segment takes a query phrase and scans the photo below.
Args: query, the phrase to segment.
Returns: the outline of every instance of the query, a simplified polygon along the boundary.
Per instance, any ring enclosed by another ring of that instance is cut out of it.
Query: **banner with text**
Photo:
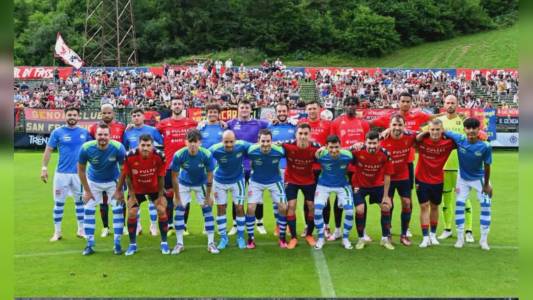
[[[65,116],[63,110],[49,109],[37,109],[25,108],[24,111],[25,125],[26,133],[48,134],[56,128],[63,126],[65,123]],[[80,114],[80,120],[78,124],[81,127],[88,128],[91,124],[96,123],[101,119],[101,113],[98,111],[82,111]]]

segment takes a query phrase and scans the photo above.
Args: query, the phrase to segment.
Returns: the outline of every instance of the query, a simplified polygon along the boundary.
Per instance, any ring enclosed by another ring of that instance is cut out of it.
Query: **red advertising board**
[[[28,80],[49,79],[53,79],[53,76],[55,67],[44,67],[22,66],[14,67],[14,79],[23,80]],[[57,67],[59,74],[60,79],[66,79],[72,72],[72,67]]]

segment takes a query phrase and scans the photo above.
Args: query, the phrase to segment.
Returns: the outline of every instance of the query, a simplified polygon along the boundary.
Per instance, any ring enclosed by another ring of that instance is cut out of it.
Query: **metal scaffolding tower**
[[[85,42],[83,46],[83,59],[88,66],[136,66],[138,61],[137,58],[137,50],[135,30],[132,4],[132,0],[86,0],[85,37]]]

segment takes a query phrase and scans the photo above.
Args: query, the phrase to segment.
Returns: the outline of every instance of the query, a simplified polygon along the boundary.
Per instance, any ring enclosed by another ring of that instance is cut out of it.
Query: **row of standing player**
[[[360,122],[360,120],[354,118],[355,109],[356,101],[350,101],[353,102],[347,101],[346,105],[347,109],[347,113],[344,117],[346,118],[342,121],[343,117],[337,119],[334,123],[334,129],[340,133],[341,141],[347,144],[349,144],[354,141],[353,140],[345,139],[342,138],[345,137],[350,137],[350,135],[359,134],[359,136],[364,136],[364,132],[362,135],[358,129],[358,126],[352,123],[349,122],[352,121]],[[309,120],[307,120],[311,126],[315,125],[313,129],[312,134],[313,135],[315,139],[320,138],[320,134],[322,134],[322,136],[326,136],[328,133],[329,122],[321,120],[320,120],[315,116],[317,116],[318,106],[316,103],[310,103],[307,108],[309,116]],[[239,129],[245,129],[242,131],[249,133],[251,132],[249,127],[245,125],[250,125],[249,122],[245,122],[247,121],[255,121],[249,119],[249,114],[250,108],[249,104],[243,103],[239,107],[239,119],[237,120],[233,123],[234,129],[238,132]],[[279,129],[283,127],[286,122],[286,107],[282,106],[277,107],[278,117],[279,124],[273,125],[279,128],[274,128],[273,132],[275,136],[279,133]],[[167,128],[166,126],[167,131],[163,133],[165,137],[170,137],[170,139],[173,132],[175,134],[180,132],[178,131],[180,130],[172,132],[172,129],[169,133],[169,127],[167,123]],[[175,114],[179,116],[181,112],[179,108],[181,101],[177,100],[179,101],[174,101],[178,110],[173,112],[180,112],[179,114]],[[412,125],[412,121],[408,119],[406,123],[407,126],[410,126],[411,123]],[[411,117],[411,120],[413,116],[418,116],[415,114],[410,114],[410,113],[405,116],[410,117]],[[207,138],[209,138],[209,133],[208,131],[204,131],[203,135],[207,135]],[[213,127],[210,125],[216,125],[214,124],[208,124],[205,128],[205,129],[209,129],[209,127]],[[210,122],[208,123],[216,123],[216,117],[214,122],[210,116]],[[115,132],[120,130],[113,130],[113,128],[111,128],[112,133],[112,137]],[[185,118],[184,123],[192,122],[193,121],[187,120]],[[56,209],[58,205],[57,204],[53,211],[56,213],[58,209]],[[246,112],[248,109],[248,120],[246,120]],[[259,125],[264,126],[264,122],[262,125],[261,123],[263,122],[258,121]],[[380,120],[376,120],[375,124],[379,124]],[[165,147],[166,152],[168,151],[170,147]],[[104,112],[104,121],[106,121],[106,115]],[[112,126],[115,122],[112,122],[112,117],[110,122]],[[58,195],[58,189],[54,189],[56,190],[55,194]],[[337,222],[337,228],[336,233],[338,232],[338,227],[339,227]],[[52,143],[51,148],[56,147]],[[405,212],[405,207],[401,210]],[[139,127],[145,128],[145,126],[138,126]],[[290,126],[287,126],[290,128],[287,130],[291,131]],[[211,137],[216,136],[216,133],[215,135],[211,135]],[[409,102],[407,101],[402,101],[401,103],[405,102]],[[402,204],[404,204],[403,198],[402,200]],[[208,114],[213,116],[213,113]],[[182,129],[181,132],[182,132],[186,131]],[[402,237],[402,238],[405,242],[405,238]],[[333,131],[332,133],[336,133],[337,132]],[[283,112],[283,111],[285,107],[285,112]],[[227,125],[233,125],[231,123]],[[339,205],[335,205],[336,208]],[[411,204],[407,204],[405,206],[409,205]],[[347,132],[345,129],[348,129]],[[401,100],[405,100],[407,99],[403,99]],[[336,122],[336,126],[335,128],[335,124]],[[363,132],[365,131],[363,128]],[[175,150],[171,150],[169,151],[173,151]],[[305,206],[306,208],[309,206]],[[337,234],[332,235],[334,236]],[[402,110],[399,111],[402,112]],[[408,109],[407,112],[409,112]],[[348,123],[348,125],[345,124]],[[53,139],[50,140],[53,141]],[[291,241],[293,241],[292,238]],[[105,110],[104,108],[103,111]],[[111,114],[112,116],[112,111]],[[68,120],[68,115],[67,118]],[[240,128],[243,127],[245,128]],[[206,140],[205,138],[204,141]],[[366,209],[365,212],[366,214]],[[56,229],[57,231],[57,226]],[[141,124],[142,125],[142,121]],[[343,127],[344,124],[344,128]]]

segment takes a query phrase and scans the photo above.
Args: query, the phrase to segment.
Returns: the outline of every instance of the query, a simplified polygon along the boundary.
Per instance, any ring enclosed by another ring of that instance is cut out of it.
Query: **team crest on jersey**
[[[341,165],[340,168],[342,169],[346,169],[347,166],[345,165]]]
[[[242,153],[237,153],[236,156],[236,158],[240,158],[242,155]]]
[[[474,152],[475,156],[479,156],[477,157],[482,156],[482,153],[478,151],[476,151],[475,154]]]
[[[86,138],[87,137],[83,134],[81,134],[80,137],[80,139],[85,140]]]
[[[275,164],[279,162],[279,159],[276,159],[272,160],[272,163]]]

